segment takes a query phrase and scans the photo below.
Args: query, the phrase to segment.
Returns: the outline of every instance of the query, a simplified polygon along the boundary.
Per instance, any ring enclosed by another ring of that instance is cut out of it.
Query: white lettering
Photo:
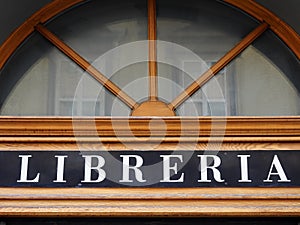
[[[64,168],[65,158],[68,158],[68,156],[55,156],[56,159],[57,157],[57,173],[56,180],[52,181],[55,183],[64,183],[67,181],[65,180],[64,179]]]
[[[251,182],[253,181],[249,179],[248,168],[248,158],[252,157],[249,155],[238,155],[239,159],[240,157],[241,171],[241,178],[238,182]]]
[[[176,161],[172,167],[170,164],[171,158],[176,158],[180,160],[180,162],[183,162],[183,158],[182,155],[160,155],[161,158],[163,158],[163,179],[159,182],[183,182],[184,180],[184,174],[181,174],[180,178],[176,180],[171,180],[171,176],[170,172],[173,171],[175,175],[176,174],[178,173],[178,164]]]
[[[122,180],[119,181],[123,183],[128,182],[132,182],[134,181],[130,179],[130,170],[133,170],[135,174],[135,178],[138,182],[142,183],[147,181],[143,179],[143,174],[141,170],[139,169],[143,164],[143,159],[141,156],[135,155],[121,155],[119,156],[123,158],[123,173]],[[130,158],[135,158],[136,162],[135,166],[130,166]]]
[[[272,182],[274,181],[270,179],[271,176],[278,175],[280,178],[281,179],[277,181],[280,182],[290,182],[292,181],[288,179],[281,164],[277,155],[275,155],[273,159],[273,161],[271,165],[271,168],[270,168],[268,176],[266,180],[263,181],[266,182]],[[277,172],[272,172],[274,167],[275,167],[275,168]]]
[[[103,157],[95,155],[83,155],[82,157],[86,158],[85,159],[85,163],[84,180],[83,179],[82,183],[98,183],[103,181],[106,177],[106,172],[102,169],[101,169],[105,164],[105,160]],[[98,174],[98,178],[96,180],[92,180],[92,170],[96,170]],[[94,159],[98,160],[96,166],[92,166],[93,160]]]
[[[21,170],[20,179],[16,181],[19,182],[23,182],[34,183],[38,183],[39,181],[40,173],[38,173],[34,179],[30,180],[28,180],[28,170],[29,158],[33,157],[31,156],[33,155],[19,155],[19,158],[21,158]]]
[[[214,179],[218,182],[224,182],[223,178],[222,180],[221,178],[221,174],[219,170],[216,168],[219,167],[221,164],[221,160],[218,156],[212,155],[198,155],[198,156],[200,159],[200,169],[201,179],[197,181],[200,182],[210,182],[212,181],[208,179],[208,169],[210,169],[212,170]],[[212,163],[214,165],[208,166],[210,165],[207,165]],[[211,158],[210,163],[208,162],[209,160],[209,158]]]

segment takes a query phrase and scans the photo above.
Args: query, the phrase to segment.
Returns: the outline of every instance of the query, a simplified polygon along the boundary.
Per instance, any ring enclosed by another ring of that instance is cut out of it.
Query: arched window
[[[300,114],[300,103],[299,99],[300,81],[299,76],[300,66],[298,57],[269,29],[270,25],[265,22],[260,22],[223,1],[213,1],[209,0],[176,2],[164,0],[158,1],[119,1],[115,0],[110,2],[84,1],[43,23],[35,24],[35,30],[10,58],[1,71],[0,80],[0,106],[2,115],[35,116],[216,116],[284,116]]]
[[[0,150],[19,151],[35,150],[44,151],[77,151],[136,150],[150,151],[203,150],[300,150],[300,39],[298,34],[273,14],[251,0],[188,0],[182,1],[160,0],[112,0],[108,1],[92,0],[54,0],[30,18],[10,36],[0,48]],[[68,188],[52,189],[0,188],[6,215],[25,216],[181,216],[258,216],[299,215],[299,188],[235,188],[148,189],[132,188],[118,189]],[[247,154],[242,160],[246,169]],[[49,158],[38,158],[40,164]]]

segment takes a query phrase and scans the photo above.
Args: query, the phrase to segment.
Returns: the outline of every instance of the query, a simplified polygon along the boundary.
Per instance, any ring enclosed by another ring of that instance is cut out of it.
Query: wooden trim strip
[[[0,216],[45,216],[49,217],[60,216],[88,216],[122,216],[140,217],[167,216],[178,217],[211,216],[249,216],[253,217],[272,216],[300,216],[300,201],[299,188],[0,188]]]
[[[72,150],[84,149],[89,150],[130,150],[134,146],[140,149],[150,150],[154,149],[167,150],[175,149],[182,150],[206,150],[212,148],[222,150],[300,150],[300,117],[239,117],[217,118],[210,117],[198,118],[182,118],[178,117],[166,118],[67,118],[60,118],[0,117],[0,149],[12,151],[18,150],[22,151],[31,150]]]
[[[259,4],[255,1],[251,0],[223,0],[223,1],[232,5],[238,8],[247,13],[258,20],[262,22],[266,22],[270,25],[270,29],[276,33],[296,55],[299,60],[300,58],[300,35],[282,20],[273,13],[268,10]]]
[[[189,86],[180,94],[169,104],[169,108],[173,109],[174,110],[190,97],[197,91],[214,76],[226,66],[244,50],[256,39],[267,30],[268,26],[268,24],[267,23],[263,23],[259,26],[249,34],[241,41],[231,50],[227,53],[215,64],[208,70],[203,74],[194,82]]]
[[[45,137],[0,137],[0,143],[12,143],[16,144],[21,143],[27,143],[28,145],[32,144],[51,143],[56,144],[54,143],[76,144],[77,142],[95,145],[101,141],[101,143],[107,143],[114,144],[125,143],[136,144],[141,146],[153,143],[163,144],[170,143],[176,143],[181,142],[177,145],[189,143],[206,143],[210,142],[215,143],[249,143],[269,143],[273,142],[280,143],[291,143],[295,142],[300,144],[300,136],[290,137],[280,137],[275,136],[271,137],[233,137],[229,136],[221,137],[173,137],[160,137],[156,136],[152,137],[138,137],[140,138],[132,137],[101,137],[101,139],[98,137],[81,137],[83,136],[75,137]]]
[[[120,138],[125,137],[142,137],[146,138],[150,137],[162,137],[166,138],[170,137],[189,137],[193,138],[197,137],[210,137],[213,133],[218,138],[220,134],[226,137],[246,137],[250,138],[257,137],[281,137],[298,138],[300,135],[300,117],[293,117],[211,117],[185,118],[177,117],[155,118],[148,117],[132,118],[73,118],[63,117],[59,118],[43,117],[36,118],[28,117],[0,117],[0,137],[74,137],[74,131],[78,136],[85,137],[89,137],[96,133],[102,137],[116,137]]]
[[[99,199],[85,200],[10,200],[0,200],[0,216],[37,217],[97,217],[160,217],[164,216],[171,217],[238,217],[244,216],[251,217],[264,217],[262,216],[283,217],[300,216],[300,200],[252,200],[250,201],[244,200],[172,200],[162,198],[161,200],[103,200]]]
[[[300,142],[298,137],[298,141],[293,140],[289,142],[276,142],[276,138],[273,138],[272,142],[264,142],[263,138],[258,140],[255,142],[250,141],[248,142],[240,142],[238,138],[234,138],[235,142],[226,137],[224,142],[220,142],[214,143],[207,139],[203,142],[170,142],[170,143],[162,141],[161,143],[149,142],[122,142],[122,138],[119,143],[115,140],[103,140],[103,142],[87,142],[81,141],[81,138],[73,142],[64,142],[60,139],[55,142],[48,142],[43,138],[39,138],[39,140],[35,142],[30,139],[25,140],[25,142],[18,142],[0,141],[0,151],[22,151],[26,152],[31,151],[84,151],[126,151],[138,148],[140,150],[153,151],[157,150],[166,151],[173,151],[174,149],[182,151],[188,150],[192,151],[196,149],[200,151],[207,151],[208,149],[222,151],[273,151],[271,150],[278,151],[299,151],[300,147]]]
[[[149,100],[152,101],[157,101],[158,92],[157,83],[157,47],[156,42],[157,36],[157,32],[156,11],[156,0],[148,0],[148,31],[149,51]]]
[[[55,35],[42,25],[38,24],[35,28],[36,30],[48,40],[73,61],[84,70],[87,72],[95,79],[114,95],[126,104],[131,109],[132,109],[136,108],[138,104],[129,96],[124,92],[116,85],[107,78],[92,65],[66,44]]]
[[[158,200],[162,199],[175,200],[219,200],[223,199],[232,200],[300,200],[300,188],[206,188],[201,187],[197,188],[0,188],[0,200],[45,200],[82,200],[86,199],[119,200],[123,199],[132,200]]]

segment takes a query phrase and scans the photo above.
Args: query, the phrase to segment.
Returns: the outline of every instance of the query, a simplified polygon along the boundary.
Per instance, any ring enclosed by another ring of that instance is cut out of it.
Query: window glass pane
[[[161,0],[157,0],[158,15],[157,22],[157,28],[158,40],[163,42],[158,42],[158,59],[162,64],[158,64],[159,76],[164,79],[171,80],[184,88],[188,86],[193,81],[199,77],[207,68],[203,63],[210,64],[217,61],[249,33],[258,26],[258,23],[243,13],[224,4],[219,1],[213,0],[189,0],[183,1]],[[172,91],[167,88],[161,86],[159,90],[159,97],[168,99],[168,94]],[[185,73],[175,71],[166,65],[174,66]],[[189,78],[184,77],[189,75]]]
[[[135,41],[143,40],[147,39],[147,0],[129,0],[131,1],[114,0],[104,1],[94,0],[78,6],[59,16],[46,25],[47,27],[81,55],[88,60],[92,62],[100,56],[110,50],[120,45]]]
[[[33,34],[15,53],[0,72],[0,115],[41,116],[130,116],[130,109],[72,61],[39,34]],[[177,115],[184,116],[261,116],[300,115],[300,61],[281,40],[270,31],[267,31],[217,75],[177,109]],[[257,22],[241,12],[216,0],[187,0],[182,2],[167,0],[157,0],[158,40],[157,46],[158,62],[158,99],[170,103],[190,84],[214,64],[237,43],[258,26]],[[47,23],[47,27],[86,59],[126,93],[138,102],[142,102],[148,99],[148,43],[141,41],[147,39],[147,1],[143,0],[122,1],[118,0],[102,1],[93,0],[78,6]]]
[[[188,112],[192,115],[219,115],[242,116],[277,116],[300,115],[300,81],[299,77],[300,71],[300,65],[299,61],[293,53],[269,30],[257,40],[216,76],[205,85],[187,102],[180,106],[178,110],[179,114],[187,108],[190,108],[191,102],[194,102],[194,110]],[[202,109],[202,113],[198,114],[200,110],[196,107],[199,101],[205,102],[210,105],[209,110]]]
[[[148,67],[148,63],[146,62],[137,62],[139,63],[134,63],[127,65],[123,67],[119,70],[115,72],[111,77],[110,75],[110,80],[116,84],[126,93],[136,101],[140,103],[148,99],[148,82],[149,80],[147,75]]]
[[[89,75],[82,70],[72,61],[45,40],[40,35],[33,35],[15,54],[10,61],[1,72],[0,79],[0,85],[1,115],[40,116],[54,115],[65,116],[107,116],[111,115],[128,116],[130,112],[128,108],[118,99],[105,89],[95,80]]]
[[[87,60],[122,89],[126,87],[127,93],[137,101],[140,101],[140,96],[146,96],[148,90],[147,77],[148,71],[146,62],[148,58],[147,39],[147,0],[138,0],[124,1],[120,0],[100,1],[94,0],[81,5],[58,17],[49,23],[47,27],[61,39]],[[144,44],[139,42],[144,41]]]

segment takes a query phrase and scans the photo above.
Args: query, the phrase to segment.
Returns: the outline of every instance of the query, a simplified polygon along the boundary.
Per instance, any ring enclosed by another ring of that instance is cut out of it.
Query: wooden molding
[[[232,117],[224,118],[220,117],[186,118],[176,117],[154,118],[139,117],[121,118],[58,118],[0,117],[0,150],[75,150],[79,149],[92,150],[129,150],[133,148],[152,150],[160,149],[163,150],[170,150],[174,149],[183,150],[205,150],[212,148],[223,150],[291,150],[300,150],[300,117]]]
[[[256,200],[247,201],[243,200],[238,201],[232,200],[198,200],[196,201],[180,200],[116,200],[35,200],[17,201],[5,200],[1,202],[0,216],[29,217],[268,217],[284,217],[299,216],[299,200],[278,200],[274,201]]]
[[[155,216],[192,217],[196,216],[200,217],[209,216],[251,216],[255,217],[260,216],[300,216],[300,193],[299,188],[196,188],[170,188],[166,189],[158,188],[95,188],[75,188],[56,189],[38,188],[33,189],[25,188],[0,188],[0,216],[94,216],[134,216],[151,217]]]
[[[214,137],[216,141],[223,141],[222,146],[231,150],[293,149],[300,150],[300,117],[260,117],[198,118],[97,118],[93,120],[89,118],[56,118],[0,117],[0,149],[13,151],[40,150],[78,150],[85,149],[100,150],[105,149],[126,150],[133,146],[140,146],[150,151],[152,142],[162,142],[158,145],[158,149],[178,149],[178,141],[182,142],[183,149],[187,149],[191,145],[199,149],[206,149],[213,126],[219,133]],[[43,216],[47,217],[62,216],[88,217],[92,216],[129,217],[167,216],[178,217],[196,217],[245,216],[249,217],[270,216],[300,216],[300,188],[0,188],[0,216]],[[99,139],[93,137],[94,130],[102,136],[103,148],[99,147]],[[224,139],[220,138],[221,131],[226,123]],[[134,137],[129,137],[128,128],[134,133]],[[74,128],[78,129],[78,133],[74,132]],[[73,136],[78,135],[79,140]]]
[[[0,119],[0,137],[74,137],[74,131],[78,135],[84,137],[89,137],[93,134],[95,129],[100,137],[127,137],[134,136],[127,131],[131,131],[136,137],[185,137],[208,137],[213,136],[217,137],[221,136],[232,137],[288,137],[292,138],[300,137],[300,117],[296,116],[292,117],[164,117],[160,118],[144,117],[130,117],[126,118],[116,117],[77,118],[65,117],[12,117],[2,116]]]
[[[159,200],[163,197],[169,200],[182,200],[186,199],[193,200],[258,200],[300,200],[300,193],[299,188],[17,188],[13,189],[9,188],[0,188],[0,200],[36,200],[40,199],[47,200],[83,200],[87,199],[94,200],[100,199],[105,200],[119,200],[123,199],[130,200]]]

